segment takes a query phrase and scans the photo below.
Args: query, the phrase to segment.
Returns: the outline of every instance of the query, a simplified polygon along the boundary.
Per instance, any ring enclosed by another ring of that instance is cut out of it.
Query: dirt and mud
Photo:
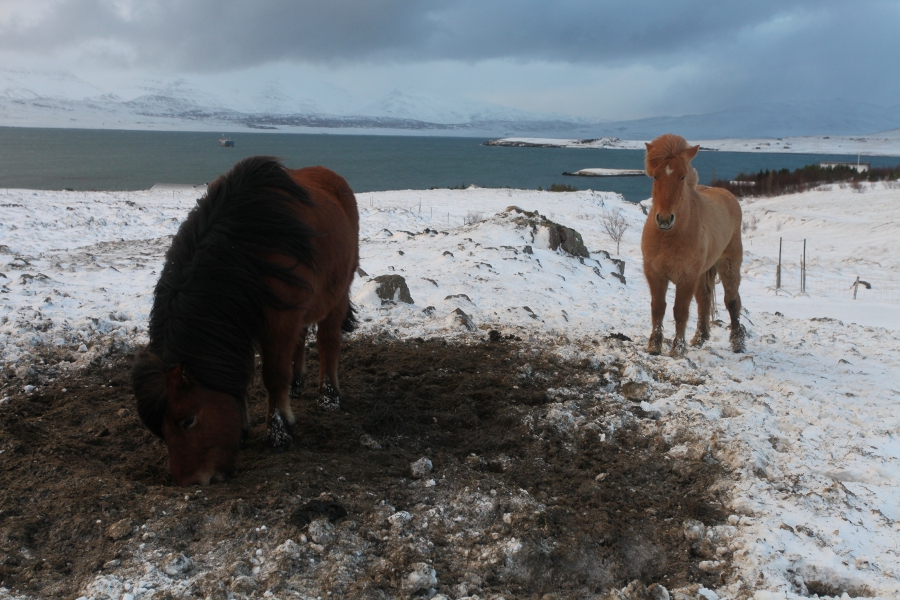
[[[589,346],[579,357],[561,358],[550,345],[491,333],[462,342],[439,339],[350,338],[345,341],[340,369],[343,397],[340,411],[316,410],[312,377],[294,406],[298,419],[293,447],[280,455],[263,448],[266,396],[259,380],[251,388],[252,432],[234,477],[223,485],[183,488],[173,487],[164,445],[142,426],[134,411],[128,350],[111,351],[76,369],[73,356],[49,350],[31,370],[2,373],[5,401],[0,410],[0,585],[15,594],[43,597],[105,596],[146,598],[254,596],[388,598],[417,596],[539,598],[593,597],[638,581],[674,590],[716,586],[726,573],[729,556],[702,534],[725,520],[721,467],[707,455],[668,452],[674,444],[690,440],[665,438],[655,418],[624,398],[618,383],[622,365],[595,359]],[[631,342],[611,339],[595,341],[598,346]],[[317,373],[315,348],[310,355],[310,373]]]

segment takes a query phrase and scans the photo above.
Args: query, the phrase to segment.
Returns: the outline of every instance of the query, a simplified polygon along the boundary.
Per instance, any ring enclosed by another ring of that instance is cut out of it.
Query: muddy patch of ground
[[[440,340],[351,339],[345,342],[340,372],[344,397],[341,411],[316,411],[312,376],[295,408],[299,418],[296,441],[288,452],[274,455],[263,447],[265,393],[258,381],[251,390],[252,439],[240,457],[237,475],[227,483],[201,488],[173,488],[164,445],[143,428],[135,413],[129,380],[130,354],[113,352],[84,369],[65,374],[66,355],[45,355],[46,365],[28,373],[3,373],[8,401],[0,409],[0,586],[19,594],[68,598],[82,593],[97,597],[245,597],[271,592],[281,597],[345,595],[358,598],[498,596],[537,599],[552,591],[562,597],[591,597],[638,580],[673,590],[715,586],[723,578],[729,556],[705,533],[723,522],[725,512],[714,490],[722,469],[705,455],[667,452],[678,440],[665,441],[653,416],[631,409],[617,390],[620,366],[588,357],[564,361],[548,349],[495,335],[466,344]],[[317,372],[315,349],[311,351],[311,373]],[[22,392],[25,376],[36,389]]]

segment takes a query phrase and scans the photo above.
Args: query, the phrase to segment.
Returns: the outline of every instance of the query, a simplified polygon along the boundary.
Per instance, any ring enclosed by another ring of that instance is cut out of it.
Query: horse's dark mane
[[[306,287],[307,283],[293,273],[291,268],[277,265],[263,256],[275,254],[291,257],[299,263],[313,266],[314,250],[310,239],[319,235],[302,222],[293,206],[311,203],[307,192],[293,181],[282,165],[272,157],[259,156],[244,159],[209,186],[207,194],[199,199],[174,237],[158,282],[150,316],[148,349],[160,361],[136,360],[133,372],[139,414],[150,430],[158,434],[165,407],[165,396],[160,394],[161,386],[149,385],[145,381],[164,376],[165,369],[181,364],[191,379],[205,388],[230,394],[243,401],[252,373],[255,344],[264,333],[266,307],[288,307],[265,280],[275,279],[293,286]]]

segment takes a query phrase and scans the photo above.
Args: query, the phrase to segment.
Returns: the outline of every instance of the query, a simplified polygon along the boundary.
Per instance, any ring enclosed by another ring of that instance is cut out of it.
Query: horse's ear
[[[689,161],[693,159],[697,154],[701,146],[697,145],[688,148],[682,152],[683,156]]]
[[[176,393],[180,391],[189,385],[189,382],[183,366],[179,364],[167,370],[165,375],[166,387],[166,392],[170,399],[175,397]]]

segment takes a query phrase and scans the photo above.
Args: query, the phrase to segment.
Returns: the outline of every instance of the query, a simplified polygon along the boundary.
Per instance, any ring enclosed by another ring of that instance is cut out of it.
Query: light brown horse
[[[320,406],[335,409],[340,401],[337,374],[342,332],[351,330],[355,321],[349,299],[349,289],[358,265],[358,214],[355,196],[343,178],[321,166],[289,171],[271,157],[251,157],[240,162],[212,184],[175,235],[158,282],[150,318],[148,347],[137,354],[132,375],[139,416],[151,431],[166,440],[174,482],[183,485],[221,480],[233,471],[239,445],[249,429],[246,400],[248,385],[253,376],[255,348],[261,353],[263,381],[268,393],[267,444],[282,451],[292,442],[290,426],[295,422],[289,398],[297,393],[305,371],[305,342],[308,327],[317,323]]]
[[[666,307],[666,294],[670,281],[676,285],[674,312],[676,328],[670,356],[681,356],[685,350],[685,332],[691,301],[695,296],[698,307],[698,326],[690,345],[700,347],[710,338],[710,317],[715,307],[715,281],[717,272],[724,288],[725,303],[731,318],[731,348],[735,353],[744,352],[746,331],[739,322],[741,307],[739,288],[742,259],[741,222],[741,209],[735,197],[727,190],[699,185],[697,171],[689,164],[699,150],[699,146],[690,147],[682,137],[666,133],[646,145],[646,173],[653,178],[652,199],[653,203],[643,230],[641,245],[644,271],[651,293],[652,328],[647,353],[660,354],[663,342],[663,323]]]

